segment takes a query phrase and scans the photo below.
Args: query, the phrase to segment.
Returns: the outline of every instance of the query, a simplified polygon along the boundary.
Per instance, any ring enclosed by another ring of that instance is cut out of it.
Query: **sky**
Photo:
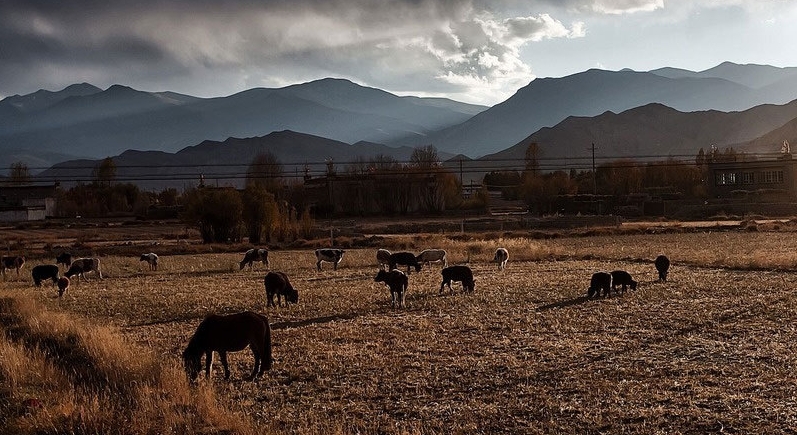
[[[797,65],[797,0],[287,0],[82,0],[0,0],[0,98],[45,89],[55,91],[74,83],[87,82],[104,89],[116,83],[148,91],[172,91],[203,97],[225,96],[255,87],[280,87],[327,77],[343,78],[400,95],[439,96],[470,103],[492,105],[503,101],[537,77],[561,77],[594,68],[619,70],[627,67],[640,72],[667,66],[702,71],[726,61],[788,67]]]

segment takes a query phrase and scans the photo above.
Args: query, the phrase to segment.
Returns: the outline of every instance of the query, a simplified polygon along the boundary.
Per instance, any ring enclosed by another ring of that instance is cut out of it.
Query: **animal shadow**
[[[560,308],[564,308],[579,305],[591,300],[591,298],[586,295],[583,295],[578,297],[560,301],[540,306],[535,310],[538,312],[546,311],[551,309]]]
[[[362,314],[355,312],[345,313],[319,317],[301,320],[276,322],[271,324],[271,328],[276,330],[294,328],[302,327],[317,324],[327,323],[342,320],[350,320],[361,316]]]

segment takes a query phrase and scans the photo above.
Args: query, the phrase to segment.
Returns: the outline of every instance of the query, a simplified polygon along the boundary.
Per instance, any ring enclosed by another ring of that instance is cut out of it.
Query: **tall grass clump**
[[[250,434],[257,432],[245,418],[218,405],[212,388],[207,386],[190,387],[180,367],[172,362],[162,360],[154,353],[128,342],[111,328],[92,326],[61,313],[48,312],[31,300],[15,296],[0,295],[0,354],[0,419],[3,423],[0,433],[28,434],[93,433],[131,434],[232,433]]]

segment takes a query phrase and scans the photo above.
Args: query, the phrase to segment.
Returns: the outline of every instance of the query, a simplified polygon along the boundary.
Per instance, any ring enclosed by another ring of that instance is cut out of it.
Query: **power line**
[[[116,167],[117,171],[116,182],[169,182],[194,181],[200,178],[235,181],[252,177],[250,165],[233,163],[196,164],[195,165],[172,164],[159,166],[143,165],[120,165]],[[349,176],[392,177],[399,175],[431,176],[439,174],[443,171],[453,174],[459,169],[460,176],[509,171],[522,172],[526,169],[521,160],[490,158],[476,161],[451,161],[452,164],[462,164],[461,169],[452,165],[429,168],[417,168],[409,167],[410,161],[393,161],[393,168],[383,169],[360,161],[348,162],[341,162],[337,165],[346,167],[337,177]],[[644,168],[649,169],[664,169],[680,167],[697,167],[692,155],[688,160],[681,160],[672,155],[645,155],[617,158],[596,156],[595,162],[590,162],[589,158],[582,157],[548,158],[539,166],[539,170],[544,172],[567,171],[590,172],[595,176],[598,171],[622,169],[627,170]],[[304,175],[313,178],[328,175],[325,162],[280,163],[284,173],[258,174],[253,178],[266,179],[273,178],[298,179]],[[59,169],[63,172],[58,175],[35,175],[30,178],[37,182],[87,183],[97,180],[95,176],[86,174],[74,173],[96,168],[92,166],[74,166]],[[780,152],[769,154],[741,155],[743,159],[761,158],[767,156],[781,156]],[[303,168],[301,175],[289,175],[291,166]],[[149,169],[138,173],[130,174],[124,173],[138,169]]]
[[[648,161],[689,159],[693,165],[697,154],[648,154],[644,155],[622,155],[594,156],[595,161],[620,160],[643,160]],[[159,168],[198,168],[209,167],[213,168],[234,167],[241,167],[250,168],[253,164],[241,162],[242,163],[210,163],[188,164],[167,164],[153,166]],[[506,162],[521,166],[518,158],[483,158],[461,162],[465,165],[471,165],[485,163],[497,163]],[[546,162],[589,161],[591,156],[561,156],[557,157],[538,157],[537,161]],[[37,167],[30,167],[27,169],[41,171],[49,169],[63,170],[96,169],[100,161],[93,165],[86,165]],[[306,165],[326,165],[326,161],[303,161],[301,162],[282,162],[278,164],[255,164],[254,167],[287,166],[293,166],[302,167]],[[783,154],[774,151],[773,153],[737,154],[736,157],[753,158],[775,157]],[[372,162],[357,160],[335,162],[337,166],[367,166]],[[407,165],[414,163],[410,160],[393,160],[388,162],[373,162],[379,164],[388,164]],[[152,165],[134,165],[115,165],[116,169],[125,168],[153,168]],[[442,165],[448,164],[453,165],[459,164],[459,160],[442,162]]]

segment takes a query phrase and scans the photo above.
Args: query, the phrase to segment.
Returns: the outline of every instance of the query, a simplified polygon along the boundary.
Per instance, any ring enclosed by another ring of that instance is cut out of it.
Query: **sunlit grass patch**
[[[250,425],[237,414],[217,407],[212,388],[191,389],[186,382],[185,373],[170,360],[157,357],[153,352],[132,344],[112,329],[93,326],[72,319],[67,314],[49,312],[27,298],[13,297],[6,294],[0,298],[0,327],[2,331],[0,367],[2,419],[8,433],[108,433],[133,434],[231,431],[237,433],[255,433]]]

